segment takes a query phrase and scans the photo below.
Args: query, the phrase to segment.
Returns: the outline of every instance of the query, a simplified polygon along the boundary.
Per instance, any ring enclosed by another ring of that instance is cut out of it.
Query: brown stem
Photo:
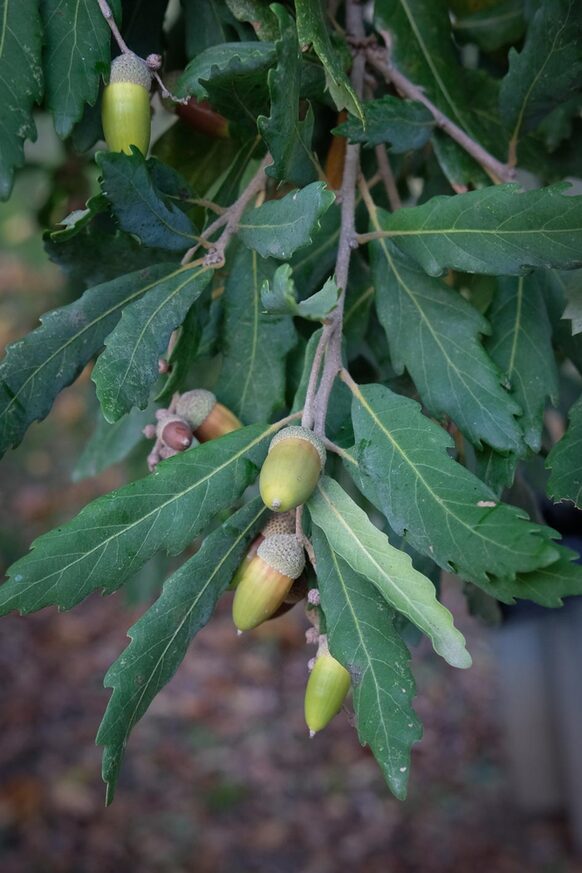
[[[511,182],[515,177],[515,170],[498,160],[442,112],[438,108],[424,93],[422,89],[413,83],[389,62],[386,50],[377,46],[368,49],[367,56],[369,64],[380,73],[388,83],[392,83],[399,93],[403,96],[421,103],[431,112],[438,126],[444,131],[466,151],[497,181]],[[389,44],[390,36],[380,31],[385,39]]]
[[[380,144],[375,147],[375,152],[380,174],[386,191],[391,210],[396,211],[402,207],[402,203],[389,159],[387,154],[385,145]]]

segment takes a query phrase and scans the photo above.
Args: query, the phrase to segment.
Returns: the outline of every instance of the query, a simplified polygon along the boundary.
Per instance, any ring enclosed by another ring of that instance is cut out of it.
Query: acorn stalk
[[[256,555],[251,559],[243,570],[233,601],[233,620],[237,628],[241,631],[249,630],[257,626],[274,614],[283,603],[294,582],[301,574],[305,565],[304,551],[293,534],[276,534],[266,539],[259,545]]]
[[[315,488],[326,460],[326,450],[321,440],[309,429],[299,426],[289,426],[278,432],[271,442],[268,454],[260,473],[259,485],[261,496],[265,504],[275,512],[286,512],[306,502]]]

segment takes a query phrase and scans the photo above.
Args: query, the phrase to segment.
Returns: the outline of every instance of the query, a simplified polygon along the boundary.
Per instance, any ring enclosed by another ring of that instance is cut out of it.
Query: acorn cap
[[[290,511],[278,514],[273,514],[262,529],[263,538],[267,538],[280,534],[294,534],[296,526],[295,515],[295,511],[291,510]]]
[[[216,404],[216,396],[210,391],[203,389],[194,389],[181,395],[176,404],[176,413],[188,421],[195,431],[206,419]]]
[[[288,426],[279,431],[273,438],[269,446],[269,452],[280,442],[287,439],[302,439],[307,441],[315,448],[319,455],[322,469],[326,462],[326,450],[324,445],[320,438],[316,436],[312,430],[301,426]]]
[[[257,555],[267,564],[282,575],[294,580],[300,576],[305,566],[305,556],[303,548],[293,534],[276,534],[265,539],[258,548]]]
[[[149,92],[151,85],[151,73],[144,61],[136,55],[129,53],[123,53],[114,59],[111,64],[110,77],[110,84],[121,82],[129,82],[141,86]]]

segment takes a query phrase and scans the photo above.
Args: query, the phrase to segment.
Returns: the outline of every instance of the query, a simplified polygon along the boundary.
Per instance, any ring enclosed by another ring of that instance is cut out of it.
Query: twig
[[[162,63],[162,59],[160,55],[156,54],[150,54],[146,58],[142,58],[131,50],[123,38],[119,29],[115,21],[113,13],[107,0],[97,0],[101,12],[110,29],[115,40],[122,54],[129,54],[140,58],[146,65],[159,86],[163,97],[171,99],[173,102],[183,104],[187,103],[189,98],[179,98],[172,94],[165,85],[158,72]]]
[[[380,174],[386,191],[391,210],[396,211],[402,207],[402,202],[398,190],[390,162],[384,144],[380,144],[375,147],[375,152]]]
[[[422,89],[413,83],[390,63],[387,57],[387,51],[377,46],[367,49],[367,58],[369,63],[384,77],[387,82],[392,84],[401,95],[421,103],[431,112],[438,126],[444,131],[466,151],[487,171],[494,177],[494,181],[500,180],[507,182],[514,180],[515,176],[515,169],[499,161],[440,110],[424,93]],[[389,44],[389,35],[380,31],[385,41]]]
[[[238,229],[241,217],[251,200],[263,190],[266,184],[265,168],[271,163],[271,158],[268,153],[261,163],[256,173],[239,197],[233,204],[223,211],[221,215],[205,229],[196,245],[187,251],[182,260],[182,264],[186,264],[201,245],[210,249],[202,261],[207,266],[223,267],[225,259],[225,250],[230,240]],[[208,245],[208,238],[220,228],[224,228],[218,240]]]

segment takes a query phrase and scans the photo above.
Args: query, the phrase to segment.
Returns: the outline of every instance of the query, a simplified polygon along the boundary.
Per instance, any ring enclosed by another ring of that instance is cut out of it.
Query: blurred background
[[[229,594],[222,599],[216,617],[196,639],[176,677],[158,697],[131,737],[115,802],[105,810],[99,751],[93,741],[110,693],[102,685],[104,673],[127,644],[126,630],[151,602],[172,565],[165,559],[154,560],[121,592],[105,599],[95,595],[67,615],[48,609],[34,616],[4,618],[0,625],[0,868],[3,873],[116,873],[124,868],[141,873],[233,873],[334,873],[347,869],[364,873],[463,873],[467,870],[501,873],[582,871],[581,757],[577,747],[582,733],[582,697],[576,672],[582,659],[581,614],[576,603],[543,615],[540,611],[510,612],[502,627],[486,628],[468,616],[458,581],[444,580],[443,596],[468,640],[475,664],[469,672],[450,669],[422,644],[413,652],[419,694],[415,707],[425,726],[424,740],[414,749],[409,799],[401,804],[390,795],[371,755],[360,747],[347,712],[310,742],[303,720],[303,695],[311,649],[304,645],[305,620],[300,608],[238,639],[230,618]],[[1,570],[26,551],[33,538],[74,515],[85,502],[146,472],[144,445],[123,464],[76,482],[73,474],[95,424],[96,408],[89,371],[62,393],[48,419],[32,427],[20,448],[1,462],[0,559]],[[67,302],[74,290],[43,252],[41,231],[74,208],[81,208],[91,185],[91,170],[81,170],[53,139],[40,118],[40,143],[29,148],[29,168],[19,176],[12,200],[0,206],[0,343],[2,347],[34,328],[41,313]],[[581,535],[580,518],[570,513],[563,523],[574,540]]]

